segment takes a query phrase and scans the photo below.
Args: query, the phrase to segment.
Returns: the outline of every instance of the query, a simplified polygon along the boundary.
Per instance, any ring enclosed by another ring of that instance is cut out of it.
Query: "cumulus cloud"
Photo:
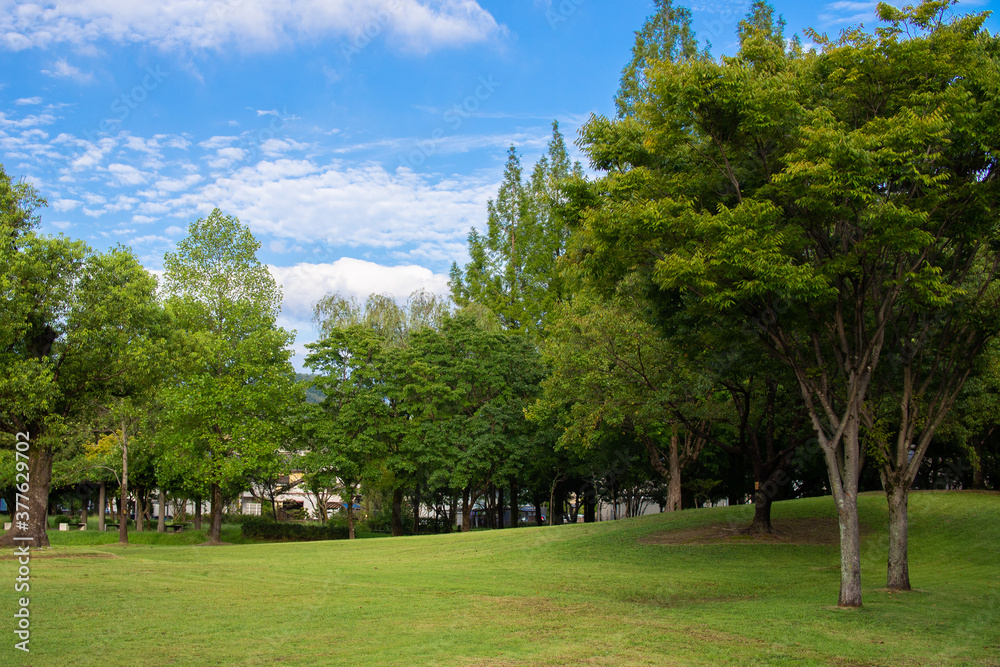
[[[330,37],[351,37],[373,27],[407,50],[425,52],[435,48],[480,42],[505,32],[492,15],[475,0],[165,0],[161,2],[136,2],[132,0],[79,0],[62,3],[19,4],[11,0],[0,0],[0,48],[16,51],[32,48],[49,48],[64,42],[82,48],[104,39],[119,43],[144,43],[167,49],[221,50],[235,46],[247,50],[275,49],[306,39],[318,40]]]
[[[270,271],[283,290],[283,314],[287,317],[298,320],[307,320],[311,317],[313,304],[329,292],[336,292],[362,300],[372,293],[386,294],[400,301],[404,300],[414,291],[422,288],[430,292],[442,295],[448,295],[448,275],[436,274],[424,267],[415,265],[387,266],[358,259],[344,257],[332,263],[301,263],[288,267],[268,266]]]
[[[282,159],[262,162],[219,178],[199,190],[174,198],[173,205],[206,214],[215,206],[235,215],[255,232],[305,243],[321,242],[333,246],[364,246],[389,249],[416,242],[431,243],[451,242],[464,238],[470,228],[483,217],[488,199],[494,195],[497,184],[491,180],[470,177],[435,179],[402,168],[391,173],[379,164],[352,165],[340,163],[319,165],[310,161]]]
[[[43,98],[36,96],[34,97],[22,98],[15,100],[15,105],[36,105],[41,103]]]

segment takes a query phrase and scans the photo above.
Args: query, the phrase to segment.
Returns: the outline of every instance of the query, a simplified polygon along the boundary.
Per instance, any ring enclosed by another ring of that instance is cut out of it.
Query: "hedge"
[[[245,518],[241,525],[241,534],[248,539],[276,541],[309,541],[347,539],[349,535],[347,527],[328,524],[311,524],[279,523],[270,518],[253,516]]]

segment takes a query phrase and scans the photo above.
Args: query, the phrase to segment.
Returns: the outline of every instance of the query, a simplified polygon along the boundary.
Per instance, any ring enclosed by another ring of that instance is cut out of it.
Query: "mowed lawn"
[[[242,544],[215,548],[186,545],[60,545],[86,539],[86,533],[53,535],[54,548],[31,558],[31,654],[13,650],[16,564],[6,551],[0,561],[2,596],[0,663],[8,665],[564,665],[721,665],[725,664],[850,665],[1000,665],[1000,493],[916,492],[910,498],[911,579],[917,591],[905,595],[885,593],[886,503],[881,493],[862,496],[864,609],[838,610],[838,547],[814,536],[778,542],[733,538],[697,541],[698,527],[713,524],[707,535],[750,521],[752,507],[700,509],[613,522],[403,538],[310,543]],[[775,524],[823,526],[836,514],[830,497],[776,503]]]

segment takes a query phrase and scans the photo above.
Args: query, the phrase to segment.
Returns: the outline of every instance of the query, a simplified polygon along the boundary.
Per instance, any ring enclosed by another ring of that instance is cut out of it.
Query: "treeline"
[[[284,476],[295,470],[324,513],[331,492],[342,497],[352,538],[357,497],[388,510],[393,535],[402,535],[427,506],[446,524],[470,529],[476,507],[498,528],[528,505],[550,522],[594,520],[599,500],[638,514],[650,501],[669,511],[719,501],[756,504],[749,532],[771,532],[770,504],[783,498],[829,494],[837,505],[841,538],[841,606],[861,605],[858,492],[884,491],[891,520],[887,583],[891,590],[909,590],[906,506],[910,488],[997,488],[1000,379],[1000,230],[998,226],[998,41],[982,28],[984,15],[949,17],[949,2],[925,2],[914,8],[878,7],[884,25],[874,34],[854,30],[835,40],[809,34],[822,51],[805,50],[764,2],[756,2],[738,28],[739,53],[719,60],[698,49],[687,10],[658,0],[624,69],[614,118],[593,116],[577,139],[595,175],[572,163],[557,124],[544,156],[527,172],[511,147],[500,191],[488,207],[486,228],[469,232],[469,264],[451,267],[450,298],[416,291],[404,305],[377,293],[362,301],[331,293],[314,306],[322,338],[307,347],[312,380],[298,383],[289,362],[289,335],[274,324],[281,293],[255,256],[259,245],[239,222],[217,211],[193,224],[176,252],[167,255],[161,289],[126,248],[97,254],[79,242],[36,234],[38,194],[0,173],[4,310],[0,415],[4,433],[31,433],[29,526],[8,532],[42,542],[50,489],[101,479],[128,497],[130,485],[212,502],[211,540],[219,541],[223,506],[249,488],[274,502]],[[16,489],[13,450],[0,486]]]

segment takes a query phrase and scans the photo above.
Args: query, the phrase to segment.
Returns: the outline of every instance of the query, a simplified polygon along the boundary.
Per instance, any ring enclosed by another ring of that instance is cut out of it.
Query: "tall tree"
[[[997,219],[996,130],[985,120],[996,103],[996,40],[981,31],[983,16],[966,16],[945,24],[939,19],[951,2],[928,2],[898,11],[881,4],[879,14],[891,24],[874,35],[849,30],[839,42],[827,42],[823,54],[804,54],[794,43],[788,47],[769,7],[757,2],[741,26],[739,56],[716,63],[703,58],[675,63],[660,61],[647,71],[649,88],[637,111],[638,121],[622,124],[595,117],[584,131],[584,142],[597,167],[610,172],[597,187],[604,201],[588,213],[581,237],[581,259],[592,277],[603,279],[635,264],[643,265],[658,288],[694,296],[687,303],[712,314],[727,313],[748,320],[764,345],[793,372],[824,455],[841,526],[841,606],[861,606],[860,549],[856,503],[865,451],[860,429],[872,423],[871,392],[887,358],[898,364],[898,376],[915,378],[899,387],[902,431],[931,433],[964,381],[970,361],[995,331]],[[909,416],[922,397],[929,399],[914,423]],[[920,458],[930,440],[921,437],[913,455]],[[899,29],[908,24],[917,30],[904,40]],[[910,472],[905,452],[902,483]],[[886,493],[909,487],[892,483]],[[933,392],[920,394],[924,381]],[[898,447],[911,448],[904,436]]]
[[[163,409],[158,437],[166,446],[162,464],[201,480],[210,490],[212,516],[208,542],[220,544],[222,514],[226,503],[248,487],[250,476],[269,466],[277,469],[281,464],[279,450],[287,432],[282,417],[287,408],[297,402],[294,371],[289,361],[292,335],[275,325],[282,295],[272,276],[255,256],[260,246],[250,231],[235,218],[214,210],[208,217],[190,224],[188,237],[179,242],[175,253],[167,253],[164,260],[166,303],[181,331],[174,382],[163,390]]]
[[[529,177],[525,178],[519,156],[514,147],[510,148],[502,184],[496,198],[488,203],[487,231],[483,235],[473,227],[468,238],[470,262],[464,269],[452,264],[450,285],[454,302],[463,307],[473,303],[483,305],[497,315],[505,329],[536,334],[543,328],[546,316],[564,296],[564,288],[556,262],[565,252],[569,230],[562,220],[561,207],[566,203],[559,186],[568,178],[583,176],[580,164],[571,164],[563,137],[554,121],[553,132],[546,155],[539,160]]]
[[[96,253],[81,242],[36,234],[37,219],[33,211],[43,201],[25,184],[14,184],[0,168],[0,293],[4,301],[0,314],[0,366],[5,370],[0,379],[0,429],[11,434],[23,433],[29,440],[27,496],[21,516],[16,516],[13,529],[0,538],[0,545],[30,543],[35,546],[47,546],[46,521],[53,460],[60,450],[62,435],[68,424],[88,412],[95,401],[107,395],[114,380],[128,372],[129,365],[139,361],[131,356],[130,344],[148,335],[150,320],[156,318],[155,281],[128,250],[120,247],[104,253]]]

